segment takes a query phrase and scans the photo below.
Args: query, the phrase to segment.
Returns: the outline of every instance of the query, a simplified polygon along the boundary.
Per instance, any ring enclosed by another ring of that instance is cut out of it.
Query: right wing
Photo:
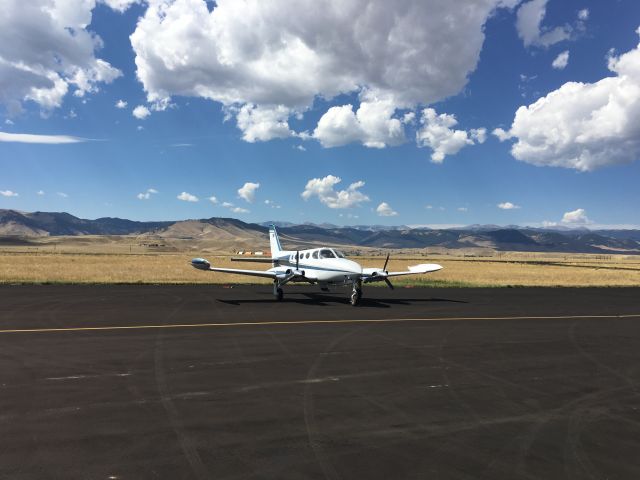
[[[212,267],[210,263],[206,259],[200,258],[195,258],[191,261],[191,265],[195,268],[201,270],[235,274],[252,276],[268,278],[275,279],[279,276],[274,272],[268,271],[246,270],[240,269],[218,268]]]

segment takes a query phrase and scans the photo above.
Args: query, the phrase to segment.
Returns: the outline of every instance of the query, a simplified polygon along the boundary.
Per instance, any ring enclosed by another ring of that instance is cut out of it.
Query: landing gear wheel
[[[275,293],[277,301],[282,301],[283,299],[283,291],[281,288],[277,288]]]
[[[362,297],[362,290],[358,289],[357,290],[353,290],[350,299],[350,303],[352,306],[356,306],[359,304],[360,300]]]

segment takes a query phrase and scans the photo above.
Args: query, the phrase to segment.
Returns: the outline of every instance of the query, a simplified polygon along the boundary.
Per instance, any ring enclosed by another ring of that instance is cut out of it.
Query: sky
[[[249,222],[278,221],[322,223],[443,226],[481,224],[584,227],[632,227],[640,225],[640,3],[635,0],[400,0],[396,1],[332,0],[219,0],[29,0],[1,0],[4,15],[0,17],[0,207],[28,211],[65,211],[83,218],[114,217],[143,220],[233,217]]]

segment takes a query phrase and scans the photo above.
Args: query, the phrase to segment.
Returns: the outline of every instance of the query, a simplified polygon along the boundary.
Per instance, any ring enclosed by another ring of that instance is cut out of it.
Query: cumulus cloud
[[[146,106],[142,105],[138,105],[133,109],[132,114],[135,118],[142,120],[146,119],[151,113],[149,109]]]
[[[273,106],[261,106],[250,104],[244,104],[237,112],[236,118],[238,127],[243,133],[243,139],[248,142],[253,143],[257,141],[266,141],[277,138],[286,138],[296,135],[288,126],[288,118],[292,111],[283,105]]]
[[[128,104],[129,103],[121,99],[120,99],[116,102],[115,107],[119,109],[123,109],[127,107]]]
[[[542,22],[546,14],[546,5],[549,0],[530,0],[520,6],[517,12],[516,26],[519,37],[522,39],[525,46],[529,46],[533,45],[546,47],[570,38],[573,28],[569,25],[560,26],[553,28],[547,28],[542,26]]]
[[[127,10],[131,5],[141,3],[142,0],[100,0],[101,2],[106,4],[113,9],[121,13]]]
[[[422,111],[422,116],[420,121],[422,126],[416,133],[416,139],[419,146],[432,148],[433,152],[431,158],[434,163],[442,163],[446,155],[452,155],[457,153],[463,148],[468,145],[473,145],[476,143],[483,143],[486,139],[486,129],[482,128],[478,129],[473,129],[468,132],[464,130],[457,130],[453,128],[458,123],[454,115],[448,114],[438,114],[433,108],[427,108]]]
[[[5,197],[15,197],[19,196],[19,194],[10,190],[0,190],[0,195],[4,196]]]
[[[590,13],[589,9],[586,8],[581,10],[578,13],[578,19],[582,21],[584,21],[588,20]]]
[[[393,210],[389,204],[385,202],[383,202],[378,205],[376,209],[376,213],[380,216],[386,217],[393,216],[397,216],[398,214],[397,212]]]
[[[493,132],[500,137],[518,139],[511,149],[512,155],[519,160],[540,166],[555,166],[590,171],[603,166],[630,163],[640,157],[640,45],[634,49],[619,56],[611,56],[608,60],[608,69],[616,75],[604,78],[594,83],[568,82],[530,105],[521,107],[517,110],[511,129],[507,132],[497,129]]]
[[[313,178],[308,181],[301,195],[305,201],[315,196],[320,200],[320,202],[333,209],[339,209],[355,207],[364,202],[369,201],[369,197],[359,190],[365,185],[365,182],[359,181],[350,184],[348,188],[344,190],[337,191],[333,188],[342,181],[341,178],[332,175],[328,175],[323,178]]]
[[[153,188],[149,188],[144,192],[137,194],[137,198],[141,200],[148,200],[150,199],[152,195],[156,194],[159,192],[157,190]]]
[[[98,91],[100,84],[110,83],[123,73],[95,55],[103,45],[101,38],[87,28],[92,20],[92,11],[95,6],[95,0],[88,0],[71,2],[44,0],[5,0],[2,5],[3,13],[0,17],[0,102],[10,115],[20,113],[24,101],[33,101],[46,111],[59,107],[70,90],[78,97]]]
[[[568,64],[569,58],[569,50],[561,52],[557,57],[556,57],[552,63],[552,67],[555,69],[561,70],[565,68]]]
[[[355,113],[351,104],[331,107],[320,119],[313,135],[325,147],[335,147],[354,142],[359,142],[368,147],[375,148],[381,148],[398,145],[405,141],[404,129],[400,120],[392,117],[395,111],[395,107],[391,99],[382,100],[371,98],[361,102],[359,107]]]
[[[235,206],[233,203],[224,201],[222,204],[223,207],[226,208],[235,213],[250,213],[250,211],[244,208]]]
[[[217,198],[218,197],[212,196],[207,199],[214,205],[217,205],[219,202]]]
[[[84,142],[89,140],[83,138],[65,135],[46,135],[24,134],[0,132],[0,142],[28,143],[39,144],[67,144]]]
[[[499,209],[505,210],[520,209],[521,207],[517,205],[510,202],[502,202],[504,203],[500,203],[497,205]]]
[[[187,192],[183,192],[177,196],[177,199],[188,202],[197,202],[199,201],[198,197]]]
[[[249,203],[253,203],[255,198],[255,194],[256,190],[260,187],[260,183],[246,182],[241,188],[237,190],[238,196],[243,199]]]
[[[150,1],[131,38],[139,78],[150,103],[165,102],[175,95],[205,98],[221,103],[229,115],[234,115],[245,140],[252,142],[294,136],[287,120],[293,115],[298,117],[313,105],[316,98],[332,99],[342,94],[359,94],[360,106],[342,105],[324,114],[313,134],[324,146],[335,146],[357,141],[374,148],[404,142],[402,111],[420,105],[429,104],[459,93],[476,67],[484,39],[484,24],[497,8],[515,6],[519,0],[468,0],[453,2],[438,0],[353,0],[346,3],[340,0],[258,1],[220,0],[211,8],[205,0]]]
[[[567,212],[563,215],[561,222],[564,224],[573,225],[585,225],[593,223],[587,216],[585,209],[580,208],[573,211]]]

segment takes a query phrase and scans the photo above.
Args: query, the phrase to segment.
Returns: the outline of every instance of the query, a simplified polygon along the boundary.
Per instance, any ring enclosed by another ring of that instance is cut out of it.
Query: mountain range
[[[379,225],[346,227],[328,224],[295,224],[287,222],[266,222],[262,224],[248,223],[232,218],[217,218],[176,221],[143,222],[107,217],[92,220],[82,219],[63,212],[26,212],[0,209],[0,236],[6,241],[12,238],[95,235],[132,235],[165,239],[178,239],[184,241],[207,241],[231,249],[236,246],[243,248],[268,249],[268,224],[276,223],[284,242],[294,248],[320,244],[358,247],[423,249],[431,247],[453,249],[484,248],[502,251],[511,251],[640,254],[640,230],[605,230],[536,228],[515,226],[479,225],[450,229],[411,228],[407,226],[388,227]]]

